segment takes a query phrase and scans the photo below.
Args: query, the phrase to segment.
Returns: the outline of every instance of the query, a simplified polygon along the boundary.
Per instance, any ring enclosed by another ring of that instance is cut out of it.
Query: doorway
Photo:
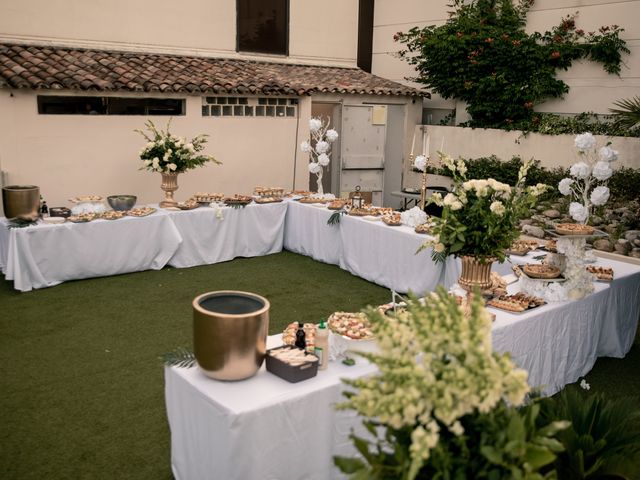
[[[339,135],[338,139],[331,145],[330,163],[325,168],[322,181],[323,189],[325,193],[333,193],[337,197],[341,196],[339,187],[340,183],[341,147],[341,139],[342,135],[341,128],[341,103],[336,103],[312,102],[311,111],[312,118],[320,118],[324,122],[329,121],[329,127],[337,131]],[[310,189],[314,189],[316,185],[316,174],[309,174],[309,181]]]

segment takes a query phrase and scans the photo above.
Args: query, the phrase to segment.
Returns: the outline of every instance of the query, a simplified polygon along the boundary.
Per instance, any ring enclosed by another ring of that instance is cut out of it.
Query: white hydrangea
[[[535,197],[537,197],[541,195],[546,191],[548,187],[546,184],[539,183],[534,186],[529,186],[528,189],[529,193]]]
[[[333,129],[330,129],[326,131],[325,136],[328,142],[332,143],[336,140],[338,139],[339,135],[337,131]]]
[[[591,168],[587,163],[583,162],[577,162],[570,167],[570,174],[574,177],[580,179],[584,179],[588,178],[591,172]]]
[[[461,201],[457,200],[451,204],[450,208],[452,211],[456,211],[461,209],[463,208],[463,204]]]
[[[177,165],[175,163],[171,163],[167,165],[167,169],[170,171],[175,171],[177,169]]]
[[[569,208],[569,213],[572,218],[578,222],[585,222],[588,217],[588,210],[585,206],[580,203],[576,202],[571,202]]]
[[[318,118],[313,118],[309,120],[309,127],[311,132],[316,132],[322,128],[322,121]]]
[[[323,153],[319,155],[317,161],[322,167],[327,166],[330,162],[330,157],[325,153]]]
[[[613,172],[608,161],[598,161],[593,168],[592,174],[597,180],[602,181],[608,180],[612,176]]]
[[[497,216],[501,216],[504,215],[505,211],[505,207],[503,203],[499,201],[495,201],[491,203],[490,207],[490,211],[497,215]]]
[[[572,190],[571,191],[571,186],[574,182],[574,180],[569,178],[563,178],[559,183],[558,188],[561,194],[566,196],[570,194]]]
[[[581,134],[577,135],[574,140],[575,147],[579,150],[584,152],[596,146],[596,140],[594,136],[589,132]]]
[[[444,197],[443,202],[444,206],[451,206],[454,202],[458,201],[457,196],[452,193],[446,193],[448,194]]]
[[[317,154],[321,154],[325,153],[329,151],[330,147],[329,143],[325,141],[318,141],[315,146],[315,150]]]
[[[152,160],[152,165],[155,170],[159,169],[159,159],[158,157],[154,157]]]
[[[607,162],[613,162],[617,160],[618,158],[618,151],[614,150],[608,146],[603,146],[603,147],[599,149],[599,154],[600,160]]]
[[[419,170],[423,172],[425,171],[427,163],[426,157],[423,155],[419,155],[415,158],[414,163],[414,167]]]
[[[302,152],[307,153],[311,152],[311,146],[309,142],[308,141],[304,141],[300,144],[300,148]]]
[[[443,243],[439,242],[433,246],[434,251],[441,253],[445,250],[445,246]]]
[[[315,174],[319,173],[322,169],[322,166],[315,162],[310,162],[308,165],[308,169],[310,173]]]
[[[605,204],[608,200],[610,195],[610,191],[608,187],[604,186],[597,186],[592,192],[590,196],[591,203],[596,206],[601,206]]]

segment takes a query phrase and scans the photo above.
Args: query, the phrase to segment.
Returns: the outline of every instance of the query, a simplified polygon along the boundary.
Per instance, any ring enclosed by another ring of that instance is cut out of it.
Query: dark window
[[[373,22],[374,24],[374,0],[359,0],[358,31],[357,62],[358,67],[367,72],[371,72],[372,66]]]
[[[288,55],[288,23],[289,0],[237,0],[237,33],[238,51]]]
[[[38,114],[104,115],[163,115],[172,116],[185,114],[185,99],[138,98],[134,97],[95,97],[73,96],[38,96]]]

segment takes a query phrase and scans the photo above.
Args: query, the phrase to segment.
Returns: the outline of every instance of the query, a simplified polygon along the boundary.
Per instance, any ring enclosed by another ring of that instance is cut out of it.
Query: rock
[[[619,239],[614,246],[616,252],[625,255],[631,250],[631,245],[629,241],[625,239]]]
[[[557,210],[561,210],[563,205],[562,203],[553,203],[551,206],[551,208]]]
[[[640,258],[640,248],[633,248],[628,254],[630,257],[639,258]]]
[[[633,244],[638,247],[640,247],[640,238],[636,238],[638,239],[633,240]]]
[[[522,229],[523,233],[538,238],[543,238],[545,234],[543,229],[539,227],[532,225],[525,225]]]
[[[621,207],[615,209],[614,212],[619,215],[623,215],[629,213],[630,211],[628,207]]]
[[[599,239],[593,243],[593,247],[598,250],[609,252],[613,252],[613,246],[611,242],[607,239]]]
[[[560,217],[561,215],[559,211],[554,209],[549,209],[542,212],[543,215],[551,219],[555,219]]]
[[[607,225],[603,228],[607,233],[611,234],[614,234],[616,231],[618,227],[618,225],[614,223],[612,224]]]
[[[640,230],[629,230],[624,234],[624,238],[629,241],[633,241],[639,238],[640,238]]]
[[[531,219],[524,219],[520,220],[519,224],[521,228],[525,225],[532,225],[534,221]]]
[[[538,212],[542,212],[548,208],[544,205],[539,205],[535,207]]]
[[[594,215],[590,217],[590,223],[595,226],[601,225],[603,223],[603,219],[600,217],[596,215]]]

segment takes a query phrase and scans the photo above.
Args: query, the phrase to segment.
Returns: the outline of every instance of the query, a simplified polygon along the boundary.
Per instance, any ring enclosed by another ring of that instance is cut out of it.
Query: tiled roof
[[[199,94],[217,94],[306,95],[320,92],[335,93],[423,96],[428,93],[373,75],[356,68],[347,68],[301,65],[232,59],[184,56],[160,54],[78,49],[64,47],[9,44],[0,44],[0,87],[35,89],[96,91],[127,91]]]

